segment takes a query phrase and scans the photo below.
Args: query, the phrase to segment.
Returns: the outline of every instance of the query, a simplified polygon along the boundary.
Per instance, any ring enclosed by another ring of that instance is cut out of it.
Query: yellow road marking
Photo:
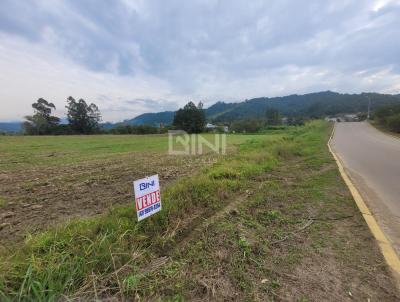
[[[349,189],[353,197],[368,226],[378,243],[382,253],[387,263],[392,269],[395,272],[400,275],[400,260],[392,246],[377,223],[360,194],[345,171],[345,170],[337,155],[333,151],[330,145],[332,139],[335,131],[335,125],[332,132],[332,133],[328,142],[328,146],[329,150],[333,156],[338,166],[340,173],[342,177]]]

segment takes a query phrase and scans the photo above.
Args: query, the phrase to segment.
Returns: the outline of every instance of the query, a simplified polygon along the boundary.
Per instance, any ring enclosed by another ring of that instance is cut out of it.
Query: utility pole
[[[371,103],[371,99],[367,94],[368,103],[368,107],[367,120],[370,120],[370,109]]]

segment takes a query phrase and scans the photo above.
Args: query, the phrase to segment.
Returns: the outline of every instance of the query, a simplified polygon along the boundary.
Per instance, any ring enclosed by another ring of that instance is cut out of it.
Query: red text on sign
[[[153,192],[152,192],[145,195],[136,199],[136,208],[137,210],[141,210],[158,202],[160,202],[160,191],[158,190]]]

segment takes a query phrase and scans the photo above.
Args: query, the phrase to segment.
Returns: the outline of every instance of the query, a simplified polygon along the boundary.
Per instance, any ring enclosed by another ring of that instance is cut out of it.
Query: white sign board
[[[138,221],[142,220],[160,211],[161,209],[161,199],[159,181],[158,175],[155,175],[140,179],[133,182],[134,187],[135,201],[136,209],[137,213]]]

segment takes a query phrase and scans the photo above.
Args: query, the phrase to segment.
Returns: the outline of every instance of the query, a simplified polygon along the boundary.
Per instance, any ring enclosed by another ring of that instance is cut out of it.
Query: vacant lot
[[[57,223],[71,218],[88,216],[101,213],[113,206],[133,202],[132,181],[150,174],[159,173],[162,186],[180,176],[187,175],[217,160],[217,155],[206,148],[203,156],[168,156],[168,137],[164,135],[149,135],[145,136],[125,135],[98,135],[96,136],[64,136],[30,137],[19,136],[9,137],[0,136],[0,243],[7,241],[15,242],[23,238],[26,234],[40,230],[51,224]],[[228,152],[232,152],[238,144],[251,138],[255,139],[258,136],[244,135],[231,135],[227,137]],[[213,141],[212,135],[204,135],[207,140]]]
[[[210,154],[180,164],[183,170],[177,171],[187,175],[164,187],[162,192],[163,210],[138,224],[132,205],[117,205],[102,215],[71,221],[29,238],[16,249],[2,252],[0,262],[0,298],[18,300],[77,299],[176,301],[191,300],[282,301],[396,301],[400,298],[379,249],[342,180],[326,146],[331,128],[327,123],[317,121],[303,127],[291,128],[284,131],[274,131],[258,136],[234,137],[239,146],[228,156],[217,158]],[[111,187],[109,195],[101,192],[100,185],[90,187],[99,200],[112,198],[117,186]],[[86,160],[72,164],[82,173],[88,169]],[[117,176],[128,183],[125,199],[130,197],[130,176]],[[121,173],[128,164],[122,160],[114,172]],[[70,202],[79,197],[72,188],[70,192]],[[112,173],[94,170],[92,177],[99,173],[105,177]],[[6,174],[18,173],[16,169],[10,168]],[[183,167],[197,160],[194,167]],[[98,162],[108,159],[94,159],[93,166]],[[149,171],[155,172],[159,169],[154,165]],[[105,178],[104,185],[115,180]],[[66,162],[59,167],[70,166]]]

